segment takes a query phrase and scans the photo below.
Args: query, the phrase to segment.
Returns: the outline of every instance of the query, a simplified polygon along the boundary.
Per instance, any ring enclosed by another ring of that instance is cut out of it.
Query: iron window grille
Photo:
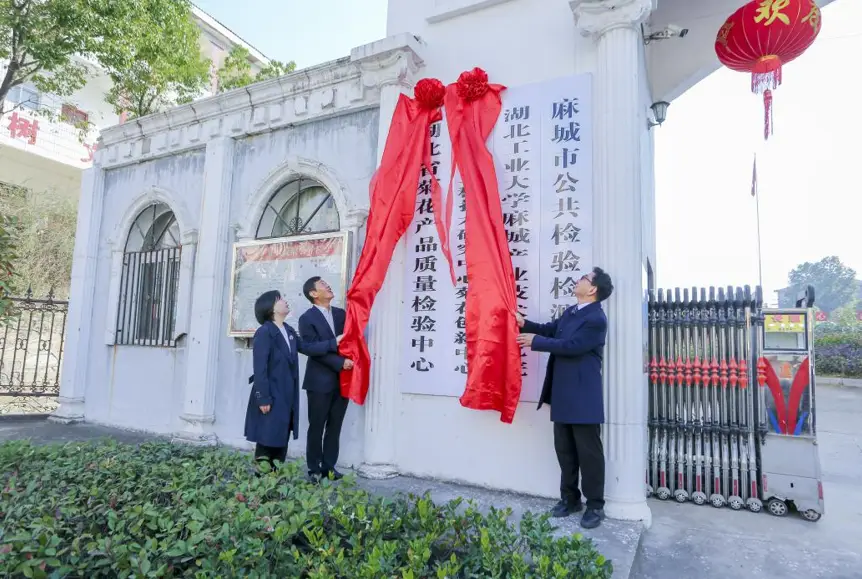
[[[175,328],[181,253],[179,227],[172,211],[163,203],[154,203],[143,210],[133,224],[128,237],[123,257],[117,320],[116,341],[117,345],[131,345],[161,347],[172,347],[176,345],[174,332]]]
[[[309,178],[301,177],[287,183],[278,189],[268,201],[261,216],[256,233],[256,239],[280,238],[301,235],[336,232],[340,230],[340,221],[335,201],[331,194],[321,183]]]

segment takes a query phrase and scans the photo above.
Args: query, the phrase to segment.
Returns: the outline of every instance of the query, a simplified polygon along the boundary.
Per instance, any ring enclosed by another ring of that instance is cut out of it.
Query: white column
[[[234,156],[234,141],[228,137],[208,142],[206,149],[203,195],[201,206],[200,223],[191,290],[192,296],[188,338],[187,371],[185,382],[182,419],[185,427],[177,436],[178,441],[212,445],[218,441],[211,429],[214,422],[215,391],[219,380],[219,345],[226,335],[226,324],[223,316],[225,293],[224,275],[228,268],[229,238],[232,231],[229,227],[229,214],[231,191],[231,178]]]
[[[642,235],[641,136],[647,128],[641,90],[646,72],[642,61],[640,24],[652,10],[652,0],[575,1],[570,2],[578,29],[596,40],[597,58],[594,87],[594,194],[595,264],[609,272],[616,290],[605,306],[609,322],[604,374],[606,415],[604,438],[606,461],[606,513],[613,518],[651,522],[651,513],[645,498],[647,383],[643,372],[642,271],[644,252]]]
[[[367,333],[372,365],[369,390],[365,404],[364,460],[358,471],[364,477],[377,479],[397,476],[396,441],[401,396],[399,371],[400,365],[401,321],[404,281],[404,263],[406,252],[405,240],[396,246],[384,284],[376,298]],[[418,55],[419,46],[413,35],[398,35],[354,50],[351,56],[361,69],[365,86],[380,91],[379,128],[377,147],[377,163],[381,161],[394,110],[400,94],[411,91],[416,79],[414,75],[423,64]]]
[[[91,344],[92,316],[96,292],[95,281],[104,199],[105,171],[96,164],[83,172],[77,219],[69,302],[59,396],[59,406],[49,419],[57,422],[70,423],[84,420],[89,348]]]

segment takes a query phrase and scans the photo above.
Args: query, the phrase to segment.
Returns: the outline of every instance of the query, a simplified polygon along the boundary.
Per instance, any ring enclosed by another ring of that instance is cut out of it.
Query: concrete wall
[[[95,284],[96,296],[89,347],[86,398],[86,420],[168,434],[180,431],[187,356],[187,337],[180,340],[175,348],[124,346],[106,346],[104,338],[111,309],[117,306],[108,297],[112,274],[110,237],[122,244],[127,233],[118,231],[131,207],[144,191],[157,188],[183,201],[190,223],[180,223],[182,228],[199,230],[206,156],[202,148],[194,151],[108,170],[105,177],[105,197]],[[292,157],[300,157],[320,163],[335,173],[349,196],[367,196],[368,184],[375,168],[378,115],[376,108],[361,112],[236,140],[230,204],[230,224],[242,224],[247,215],[247,204],[270,174]],[[219,338],[218,375],[214,430],[223,443],[243,447],[247,445],[242,434],[249,389],[247,379],[251,371],[251,352],[244,341],[226,336],[226,323],[218,325],[225,330]],[[361,460],[363,424],[361,410],[351,406],[344,427],[345,446],[342,455],[349,464]],[[293,456],[305,452],[303,439],[290,447]],[[228,319],[228,304],[225,298],[221,319]],[[229,285],[230,271],[224,270],[224,284]],[[303,429],[307,425],[302,395]],[[297,315],[287,321],[296,326]],[[303,356],[300,369],[302,374],[305,365]],[[256,217],[250,229],[256,228]]]
[[[288,158],[295,156],[316,160],[331,169],[345,187],[349,196],[367,196],[369,183],[375,168],[378,115],[376,109],[363,112],[243,139],[236,142],[231,204],[231,223],[240,223],[246,216],[248,200],[257,192],[263,180],[275,169],[283,165]],[[247,378],[251,372],[251,350],[245,347],[245,340],[233,340],[225,335],[220,342],[220,375],[225,377],[219,385],[216,395],[216,435],[225,443],[241,447],[246,445],[242,432],[249,391]],[[348,464],[361,463],[363,438],[362,410],[351,404],[344,425],[341,459]],[[307,427],[306,398],[301,395],[301,439],[289,447],[291,456],[304,455],[305,443],[304,433]],[[294,312],[287,321],[296,329],[300,312]],[[300,378],[305,374],[305,356],[300,356]],[[224,283],[228,285],[230,281],[230,270],[225,270]],[[257,220],[244,225],[254,232]],[[222,318],[228,320],[227,302]]]
[[[454,82],[462,71],[478,66],[487,71],[491,82],[514,86],[582,73],[596,73],[596,55],[595,42],[577,33],[569,3],[542,0],[436,0],[425,2],[410,0],[389,0],[388,35],[412,31],[427,44],[421,76],[437,77],[446,84]],[[535,494],[557,496],[559,492],[559,469],[553,449],[552,430],[547,406],[537,412],[535,403],[521,403],[512,425],[501,424],[497,413],[472,411],[461,407],[457,398],[404,394],[402,398],[397,443],[397,465],[400,472]],[[655,269],[654,197],[652,136],[645,123],[641,139],[644,261],[648,258]],[[641,99],[644,112],[648,111],[652,100],[647,79],[645,49],[641,47],[640,64],[643,79]]]
[[[568,3],[543,0],[437,0],[423,4],[407,0],[391,0],[387,33],[412,32],[426,43],[422,56],[426,66],[418,73],[452,83],[462,71],[478,65],[488,71],[491,81],[513,86],[576,74],[596,72],[595,41],[578,35]],[[558,495],[559,472],[553,450],[552,433],[547,407],[537,412],[534,403],[521,403],[512,425],[501,424],[497,413],[465,410],[455,397],[402,395],[397,415],[395,467],[402,473],[459,481],[501,489],[553,496]],[[348,196],[364,196],[375,165],[378,116],[374,110],[251,136],[236,141],[230,212],[230,223],[253,231],[257,223],[242,223],[247,214],[247,200],[259,190],[268,175],[292,156],[318,160],[336,173]],[[130,384],[119,400],[117,385],[96,391],[93,385],[87,392],[87,419],[166,432],[177,431],[183,403],[177,397],[184,375],[182,345],[172,353],[157,351],[140,353],[127,347],[129,368],[125,380]],[[250,353],[242,342],[223,336],[219,340],[219,381],[216,392],[214,431],[222,442],[243,447],[242,428],[248,393],[247,377],[251,368]],[[652,138],[646,127],[646,113],[652,101],[648,84],[644,82],[640,96],[644,120],[640,141],[643,214],[654,212],[654,188],[652,184]],[[342,436],[342,464],[357,465],[362,461],[365,410],[351,405]],[[167,185],[183,195],[197,217],[200,200],[200,171],[186,166],[183,177],[172,173]],[[91,383],[118,383],[112,372],[119,366],[110,364],[109,348],[93,344],[104,353],[91,354]],[[650,216],[641,231],[644,242],[643,258],[655,257],[654,227]],[[117,171],[133,171],[141,187],[148,162]],[[98,288],[107,287],[105,258],[100,255]],[[642,50],[639,62],[641,77],[646,78],[646,57]],[[304,440],[290,447],[293,456],[304,452]],[[118,220],[118,211],[110,208],[104,221]],[[106,195],[110,204],[115,189],[111,183]],[[183,179],[191,179],[196,184],[182,188]],[[229,282],[229,270],[224,271],[224,283]],[[158,373],[159,386],[151,385]],[[397,390],[399,383],[384,385]],[[396,343],[392,355],[399,355]]]
[[[182,406],[182,391],[185,375],[185,339],[175,348],[158,348],[131,346],[106,346],[103,338],[109,312],[118,306],[108,301],[111,274],[111,255],[113,248],[109,241],[128,211],[129,207],[144,191],[156,187],[170,192],[183,199],[196,226],[199,216],[204,170],[204,153],[200,150],[185,154],[106,171],[105,180],[105,197],[95,283],[96,297],[92,315],[92,333],[89,340],[86,403],[86,419],[97,422],[164,433],[177,430]],[[123,244],[127,232],[117,240]]]
[[[567,2],[542,0],[389,0],[387,35],[406,32],[417,34],[429,47],[423,55],[426,65],[420,74],[438,78],[446,84],[454,82],[462,71],[478,66],[487,71],[491,81],[512,86],[526,84],[587,71],[581,63],[590,44],[575,33],[572,13]]]

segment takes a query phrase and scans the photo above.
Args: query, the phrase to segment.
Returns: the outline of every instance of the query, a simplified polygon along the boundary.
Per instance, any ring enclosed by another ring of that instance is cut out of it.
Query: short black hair
[[[312,303],[314,303],[314,298],[310,294],[311,292],[316,290],[316,283],[322,279],[320,276],[314,276],[305,281],[303,288],[303,293],[308,300]]]
[[[597,288],[596,296],[598,301],[601,302],[611,296],[614,288],[610,275],[601,268],[597,267],[593,267],[593,274],[592,285]]]
[[[271,290],[264,293],[257,298],[254,309],[257,321],[262,325],[268,321],[272,321],[274,316],[274,307],[277,301],[282,297],[279,291],[275,290]]]

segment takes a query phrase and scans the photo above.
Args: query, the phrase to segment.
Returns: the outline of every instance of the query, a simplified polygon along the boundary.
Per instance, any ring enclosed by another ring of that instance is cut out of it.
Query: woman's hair
[[[256,320],[262,325],[268,321],[272,321],[274,316],[274,307],[277,301],[281,298],[281,294],[276,290],[272,290],[262,294],[262,295],[257,298],[254,308]]]

